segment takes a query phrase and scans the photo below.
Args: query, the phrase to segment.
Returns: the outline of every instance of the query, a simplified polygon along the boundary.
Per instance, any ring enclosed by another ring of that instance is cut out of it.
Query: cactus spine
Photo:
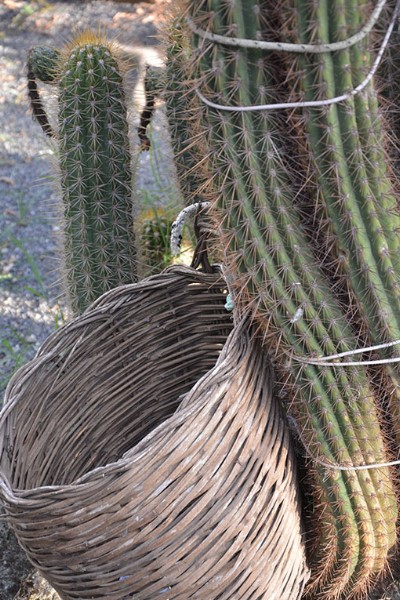
[[[39,47],[32,50],[29,59],[30,73],[45,82],[57,82],[59,90],[58,137],[64,224],[64,258],[68,293],[73,311],[77,313],[83,312],[89,304],[109,289],[136,280],[137,261],[134,234],[134,220],[132,194],[132,174],[128,128],[127,113],[121,67],[113,47],[101,35],[85,32],[74,39],[61,53],[51,49]],[[46,124],[41,122],[47,134]]]
[[[230,272],[236,288],[235,303],[243,306],[250,303],[270,343],[276,347],[280,371],[293,390],[292,407],[301,428],[304,441],[315,458],[315,493],[324,509],[321,513],[321,529],[314,557],[314,584],[309,590],[320,598],[336,598],[343,593],[347,598],[363,590],[373,574],[382,569],[395,542],[396,498],[388,468],[341,471],[324,467],[320,462],[353,465],[379,463],[388,460],[373,391],[364,368],[324,368],[300,364],[289,356],[327,355],[357,348],[357,340],[341,308],[313,255],[300,221],[284,151],[285,145],[281,119],[264,112],[228,112],[204,106],[203,115],[210,147],[210,168],[218,187],[217,207]],[[274,102],[274,88],[280,74],[273,69],[274,58],[259,50],[228,47],[192,36],[199,47],[197,76],[203,93],[216,103],[230,105],[253,105]],[[191,17],[200,28],[219,34],[249,39],[276,36],[275,23],[270,22],[273,8],[255,0],[245,0],[227,3],[222,0],[203,0],[189,3]]]

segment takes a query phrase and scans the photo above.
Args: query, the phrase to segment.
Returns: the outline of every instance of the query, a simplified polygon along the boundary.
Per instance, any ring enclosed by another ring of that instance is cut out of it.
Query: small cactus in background
[[[55,79],[58,85],[58,139],[64,226],[64,260],[67,289],[73,311],[77,313],[83,312],[89,304],[106,291],[121,284],[136,281],[137,256],[134,235],[134,221],[132,191],[132,171],[128,129],[127,112],[121,66],[113,46],[100,35],[86,32],[76,37],[60,54],[38,48],[31,52],[31,62],[35,58],[35,74],[45,82],[49,71],[56,74]]]
[[[61,183],[63,193],[66,276],[73,308],[80,313],[94,300],[106,291],[123,283],[130,283],[136,280],[136,254],[132,194],[132,175],[126,104],[121,69],[110,45],[94,34],[88,33],[75,39],[64,52],[60,68],[59,87],[59,136]]]
[[[155,209],[150,212],[141,215],[138,220],[140,229],[140,247],[144,273],[147,276],[159,273],[172,263],[172,257],[170,249],[170,237],[172,220],[168,213],[164,211]]]
[[[28,60],[28,70],[32,72],[36,78],[44,83],[53,83],[57,82],[59,76],[58,65],[61,55],[60,51],[54,48],[46,46],[37,46],[39,47],[34,47],[29,51]]]

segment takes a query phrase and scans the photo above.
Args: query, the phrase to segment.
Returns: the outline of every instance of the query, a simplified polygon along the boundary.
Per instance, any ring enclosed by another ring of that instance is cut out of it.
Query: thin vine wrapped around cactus
[[[32,72],[44,82],[51,76],[58,84],[58,137],[64,226],[64,256],[67,290],[74,312],[83,312],[88,305],[106,291],[124,283],[130,283],[136,280],[137,257],[134,235],[134,216],[132,194],[132,172],[128,128],[127,111],[121,65],[113,46],[100,36],[89,31],[77,37],[63,50],[54,54],[38,49],[31,56]]]
[[[222,110],[203,105],[202,121],[209,148],[209,171],[217,190],[215,206],[221,230],[229,276],[235,288],[235,305],[243,309],[250,305],[271,346],[275,348],[280,374],[291,394],[290,405],[308,452],[312,455],[315,475],[315,507],[322,507],[312,557],[314,577],[308,592],[315,598],[350,597],[364,592],[374,574],[381,572],[395,543],[396,497],[390,472],[386,467],[364,470],[351,469],[355,465],[381,464],[390,459],[380,421],[379,400],[366,368],[318,367],[296,359],[300,357],[324,356],[358,348],[358,340],[336,287],[327,277],[302,222],[299,204],[298,178],[291,164],[297,161],[288,142],[287,115],[262,111]],[[272,103],[281,100],[279,93],[287,91],[285,65],[280,53],[225,45],[198,35],[198,29],[226,36],[256,40],[282,38],[280,10],[292,3],[262,3],[252,0],[226,4],[221,0],[189,2],[192,42],[196,49],[192,77],[204,95],[216,104],[243,107]],[[320,14],[312,14],[316,2],[298,1],[298,12],[310,10],[311,16],[301,26],[309,32],[314,21],[323,27]],[[357,3],[341,3],[348,12],[358,9]],[[336,166],[324,164],[325,171],[331,173]],[[322,227],[317,220],[326,216],[316,215],[315,228]]]

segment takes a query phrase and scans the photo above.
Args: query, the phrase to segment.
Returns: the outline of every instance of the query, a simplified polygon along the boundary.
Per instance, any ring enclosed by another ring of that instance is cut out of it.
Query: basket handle
[[[200,226],[200,216],[204,207],[199,206],[196,211],[194,222],[194,232],[197,242],[194,251],[192,261],[190,266],[195,269],[200,268],[206,273],[212,273],[215,271],[209,261],[207,244],[210,236],[209,230]]]
[[[189,216],[194,216],[194,231],[197,243],[194,251],[194,255],[191,264],[191,268],[195,268],[201,267],[204,272],[209,273],[213,273],[215,268],[209,263],[207,244],[210,232],[206,229],[201,227],[200,222],[200,215],[203,210],[210,207],[210,202],[199,202],[186,207],[181,211],[172,225],[171,232],[171,252],[173,256],[178,255],[181,247],[183,226]]]

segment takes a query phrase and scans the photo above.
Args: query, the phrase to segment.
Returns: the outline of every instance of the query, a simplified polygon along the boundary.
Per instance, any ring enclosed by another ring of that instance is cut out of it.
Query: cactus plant
[[[59,55],[50,54],[42,69],[36,68],[36,72],[45,81],[48,73],[56,73],[59,93],[58,138],[64,225],[64,258],[68,293],[73,311],[79,313],[104,292],[123,283],[130,283],[136,280],[136,255],[132,193],[132,173],[128,129],[127,112],[121,67],[114,47],[101,35],[90,32],[86,32],[76,37]],[[43,50],[37,49],[31,57],[43,57]],[[56,67],[52,64],[56,57]]]
[[[165,99],[166,108],[179,184],[185,205],[204,201],[208,196],[210,184],[208,174],[205,165],[207,152],[203,140],[202,132],[197,125],[199,106],[198,98],[194,92],[188,68],[190,57],[190,46],[186,35],[184,18],[178,13],[171,20],[165,37],[166,49],[166,63],[162,95]]]
[[[400,339],[400,216],[385,153],[381,122],[376,93],[370,82],[363,90],[344,101],[320,108],[310,108],[306,119],[309,136],[310,157],[315,167],[315,183],[321,191],[320,212],[326,214],[320,218],[330,222],[329,251],[325,253],[325,260],[340,265],[337,274],[344,282],[349,298],[349,304],[355,306],[362,317],[364,337],[363,345],[390,343]],[[344,95],[361,84],[371,70],[372,53],[368,51],[369,39],[367,35],[360,42],[339,52],[303,56],[300,66],[303,74],[301,80],[305,100],[315,100],[324,94],[332,97]],[[369,4],[363,0],[335,0],[331,2],[320,2],[315,11],[308,2],[296,0],[292,28],[299,33],[293,40],[303,43],[318,39],[321,43],[342,41],[360,30],[366,19],[365,9]],[[389,394],[393,422],[398,424],[400,417],[400,369],[389,362],[384,368],[393,383]],[[380,358],[400,357],[400,346],[396,344],[381,352]],[[396,438],[400,441],[400,429]]]
[[[386,467],[368,470],[352,470],[350,466],[384,462],[388,460],[375,393],[365,368],[319,367],[299,361],[297,357],[323,356],[356,349],[358,341],[335,289],[319,265],[303,226],[297,203],[298,194],[291,183],[297,179],[284,153],[287,148],[286,118],[263,111],[224,110],[205,103],[202,112],[203,125],[210,147],[210,171],[217,186],[215,205],[226,255],[229,277],[235,292],[235,305],[240,308],[251,306],[271,348],[275,348],[278,369],[291,393],[290,406],[300,428],[301,436],[314,463],[316,505],[321,506],[319,531],[312,556],[314,579],[309,592],[319,598],[336,598],[343,594],[347,598],[365,589],[374,573],[379,573],[385,566],[389,552],[395,543],[396,498],[390,473]],[[243,107],[274,102],[283,86],[280,57],[257,49],[226,46],[198,35],[199,28],[222,35],[255,40],[265,37],[276,40],[276,7],[253,0],[231,3],[220,0],[203,0],[199,2],[189,1],[193,45],[197,47],[195,85],[200,85],[201,93],[216,104]]]
[[[166,211],[158,210],[155,209],[150,212],[142,214],[139,219],[140,225],[140,247],[146,276],[158,273],[172,263],[172,257],[170,249],[170,236],[172,223],[172,219]]]

